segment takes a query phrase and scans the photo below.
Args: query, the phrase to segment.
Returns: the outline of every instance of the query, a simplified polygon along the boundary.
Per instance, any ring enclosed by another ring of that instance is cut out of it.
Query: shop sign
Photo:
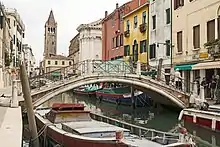
[[[199,56],[199,58],[205,59],[203,58],[208,58],[208,53],[200,53]]]

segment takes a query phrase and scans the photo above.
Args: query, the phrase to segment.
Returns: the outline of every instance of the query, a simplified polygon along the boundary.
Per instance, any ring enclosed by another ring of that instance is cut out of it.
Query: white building
[[[163,68],[165,72],[170,73],[171,55],[171,46],[170,48],[171,40],[171,8],[171,1],[169,0],[154,0],[150,1],[149,12],[149,46],[150,44],[149,52],[149,62],[150,66],[152,66],[156,67],[159,63],[159,59],[162,58],[163,60]]]
[[[208,82],[211,81],[213,75],[220,74],[220,50],[217,46],[216,50],[210,51],[204,46],[206,43],[210,43],[216,39],[220,39],[220,1],[218,0],[175,0],[175,3],[173,3],[173,21],[172,25],[173,33],[172,35],[174,47],[173,53],[175,68],[178,68],[182,74],[183,79],[184,77],[185,83],[184,87],[189,92],[192,88],[192,82],[199,76],[201,81],[204,76]],[[210,90],[208,86],[204,97],[210,97]]]
[[[2,88],[11,84],[11,78],[10,69],[8,68],[10,65],[10,52],[11,48],[10,44],[12,40],[12,33],[10,29],[9,24],[7,17],[5,13],[5,9],[3,5],[0,5],[2,11],[0,11],[0,16],[1,20],[0,25],[0,88]]]
[[[35,75],[35,72],[34,74],[35,70],[36,60],[34,55],[32,51],[32,49],[29,45],[28,47],[28,44],[24,44],[23,46],[24,60],[26,64],[26,67],[28,76],[30,76],[30,77]]]
[[[102,19],[100,19],[96,21],[88,24],[81,24],[77,29],[77,30],[79,33],[79,61],[82,61],[90,59],[99,60],[103,59],[102,58],[102,25],[101,23]]]
[[[6,12],[7,16],[10,27],[10,29],[12,33],[13,38],[11,54],[12,56],[12,62],[11,66],[14,67],[18,68],[19,66],[19,64],[22,58],[22,48],[23,40],[24,36],[25,26],[21,18],[16,9],[8,8],[7,7]]]

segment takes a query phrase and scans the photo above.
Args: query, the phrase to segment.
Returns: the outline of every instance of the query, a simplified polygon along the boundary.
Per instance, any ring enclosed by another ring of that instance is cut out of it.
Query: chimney
[[[108,11],[105,11],[105,17],[109,16],[108,15]]]
[[[138,0],[138,8],[141,4],[141,0]]]
[[[116,9],[120,8],[119,7],[119,4],[117,2],[116,4]]]

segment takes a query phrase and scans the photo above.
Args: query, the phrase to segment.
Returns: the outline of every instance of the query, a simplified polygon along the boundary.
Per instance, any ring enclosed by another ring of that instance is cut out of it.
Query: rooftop
[[[71,58],[61,55],[53,55],[49,57],[45,57],[45,59],[51,59],[64,60],[71,60]]]

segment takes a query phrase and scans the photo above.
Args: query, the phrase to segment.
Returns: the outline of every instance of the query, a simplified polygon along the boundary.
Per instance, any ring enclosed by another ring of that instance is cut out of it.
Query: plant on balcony
[[[146,23],[142,23],[144,24],[141,24],[139,28],[141,33],[144,33],[145,32],[147,27],[146,28]]]
[[[204,46],[208,51],[208,52],[214,59],[215,61],[215,59],[220,57],[220,39],[216,39],[211,41],[210,41],[204,44]]]
[[[5,65],[6,67],[10,66],[11,62],[12,62],[12,58],[10,58],[10,56],[8,52],[5,52]]]
[[[124,33],[125,37],[129,37],[130,35],[130,30],[126,30]]]

